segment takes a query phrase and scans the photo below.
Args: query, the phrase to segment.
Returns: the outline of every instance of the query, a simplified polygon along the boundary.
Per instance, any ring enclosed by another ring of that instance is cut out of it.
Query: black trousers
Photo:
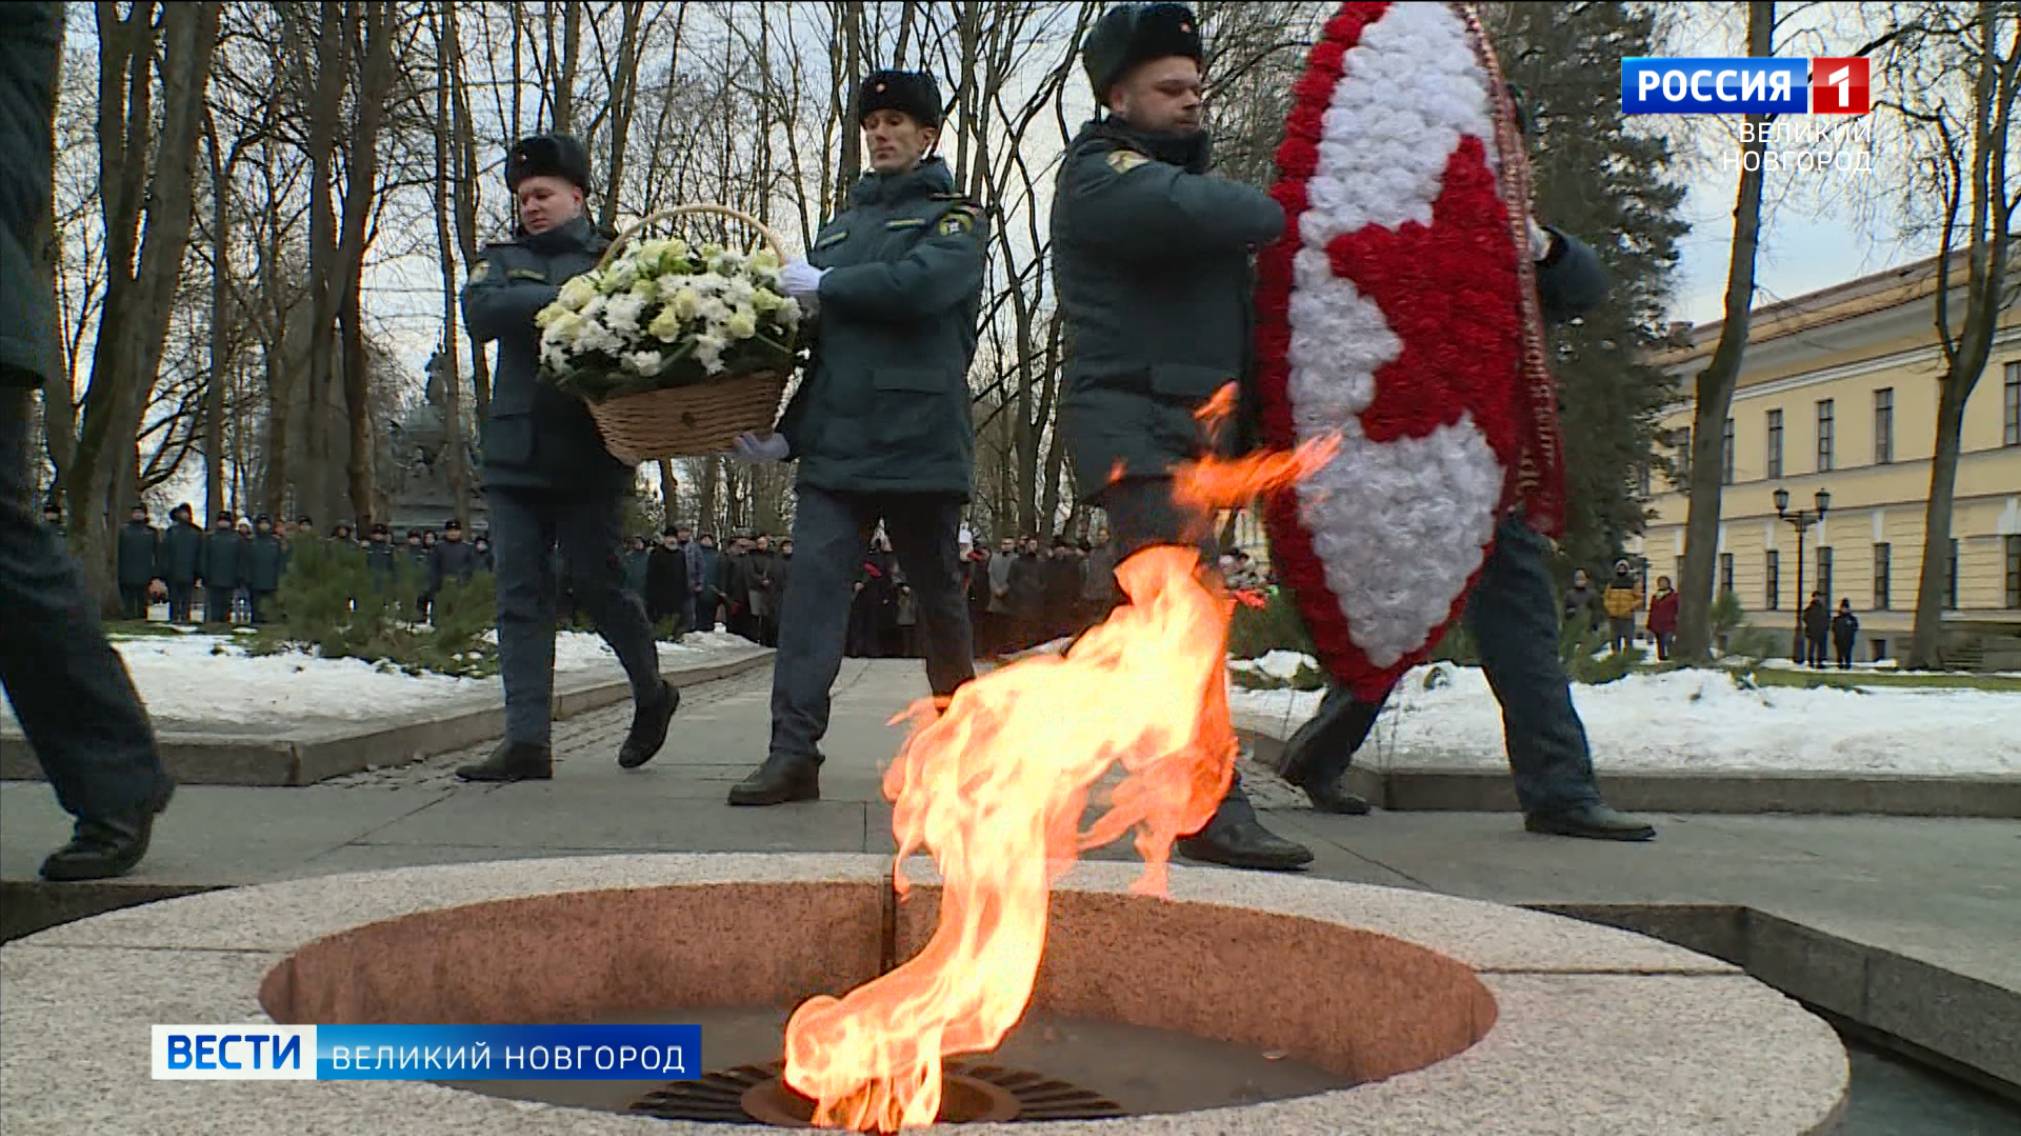
[[[147,602],[148,588],[145,584],[137,586],[122,585],[120,589],[123,617],[128,620],[144,620],[147,615]]]
[[[159,796],[170,779],[161,764],[151,726],[122,660],[107,641],[77,565],[30,507],[31,486],[28,476],[27,389],[0,385],[0,611],[5,613],[6,631],[0,635],[0,681],[31,748],[64,809],[79,818],[128,817]]]

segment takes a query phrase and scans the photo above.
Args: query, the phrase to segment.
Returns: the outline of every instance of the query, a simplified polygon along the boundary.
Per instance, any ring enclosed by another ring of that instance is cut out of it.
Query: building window
[[[2012,535],[2004,537],[2004,547],[2005,607],[2012,609],[2021,609],[2021,535]]]
[[[1676,475],[1676,488],[1689,490],[1692,450],[1692,428],[1682,426],[1672,433],[1672,443],[1677,452],[1674,468]]]
[[[1733,485],[1735,478],[1735,421],[1730,417],[1724,420],[1722,431],[1722,485]]]
[[[1955,610],[1959,609],[1958,594],[1959,545],[1957,538],[1953,538],[1949,542],[1945,597],[1943,606],[1945,610]]]
[[[1816,568],[1819,592],[1824,598],[1828,606],[1832,604],[1834,598],[1833,583],[1833,549],[1828,546],[1819,546],[1817,550]]]
[[[1873,546],[1873,571],[1874,583],[1873,604],[1874,610],[1891,610],[1891,543],[1878,543]]]
[[[1829,472],[1833,469],[1834,439],[1834,399],[1823,399],[1816,402],[1816,431],[1817,441],[1815,470],[1820,473]]]
[[[1640,467],[1637,473],[1637,490],[1640,497],[1646,499],[1652,495],[1652,476],[1651,467],[1646,464]]]
[[[1779,409],[1767,410],[1767,433],[1766,478],[1777,479],[1783,477],[1783,412]]]
[[[1894,401],[1892,388],[1882,388],[1874,392],[1874,464],[1890,464],[1893,459],[1893,428]]]
[[[1780,575],[1779,550],[1768,550],[1766,554],[1765,571],[1765,610],[1779,610]]]
[[[1722,593],[1733,593],[1735,586],[1735,559],[1733,553],[1721,553],[1718,558],[1719,588]]]
[[[2003,429],[2003,444],[2009,446],[2021,445],[2021,362],[2009,362],[2004,367]]]

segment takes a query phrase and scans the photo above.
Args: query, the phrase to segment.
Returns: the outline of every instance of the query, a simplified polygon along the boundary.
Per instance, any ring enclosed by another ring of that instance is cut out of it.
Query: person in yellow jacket
[[[1644,596],[1640,582],[1632,572],[1628,560],[1616,560],[1613,576],[1602,593],[1602,606],[1609,620],[1611,649],[1618,654],[1632,644],[1634,636],[1635,613],[1643,604]]]

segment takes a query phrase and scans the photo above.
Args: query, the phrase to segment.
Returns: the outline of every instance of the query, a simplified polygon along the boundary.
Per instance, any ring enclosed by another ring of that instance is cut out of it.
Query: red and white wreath
[[[1294,592],[1324,665],[1360,697],[1376,699],[1408,668],[1424,659],[1462,608],[1490,549],[1500,515],[1519,502],[1537,527],[1555,536],[1563,511],[1553,392],[1544,366],[1527,239],[1527,173],[1512,113],[1480,27],[1466,6],[1441,3],[1347,3],[1327,26],[1295,91],[1273,194],[1287,211],[1287,233],[1258,258],[1258,379],[1265,439],[1279,448],[1338,431],[1341,445],[1330,464],[1267,504],[1265,515],[1278,573]]]

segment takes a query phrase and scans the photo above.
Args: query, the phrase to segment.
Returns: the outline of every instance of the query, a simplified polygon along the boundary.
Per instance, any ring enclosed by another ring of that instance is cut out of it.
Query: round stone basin
[[[1137,864],[1080,864],[1055,888],[1047,946],[1029,1016],[999,1053],[966,1060],[1036,1063],[1073,1048],[1043,1031],[1080,1031],[1115,1052],[1066,1079],[1127,1105],[1123,1118],[945,1125],[948,1131],[1114,1133],[1338,1133],[1825,1132],[1836,1126],[1847,1083],[1846,1055],[1826,1024],[1727,964],[1639,936],[1544,914],[1433,894],[1301,878],[1175,867],[1168,899],[1129,895]],[[803,855],[644,855],[471,864],[321,878],[211,893],[111,913],[30,936],[0,950],[9,993],[0,1044],[7,1130],[96,1133],[107,1115],[149,1116],[166,1129],[260,1131],[274,1115],[306,1128],[423,1133],[763,1133],[768,1127],[642,1116],[609,1099],[528,1100],[510,1085],[452,1087],[418,1082],[266,1082],[256,1085],[148,1081],[149,1022],[481,1023],[684,1020],[703,1023],[702,1073],[763,1058],[770,1036],[733,1044],[737,1016],[772,1023],[812,993],[843,993],[912,956],[934,930],[938,890],[926,881],[894,901],[885,857]],[[1229,1053],[1299,1073],[1265,1089],[1234,1079],[1215,1106],[1161,1111],[1156,1086],[1125,1102],[1128,1073],[1171,1066],[1158,1037]]]

